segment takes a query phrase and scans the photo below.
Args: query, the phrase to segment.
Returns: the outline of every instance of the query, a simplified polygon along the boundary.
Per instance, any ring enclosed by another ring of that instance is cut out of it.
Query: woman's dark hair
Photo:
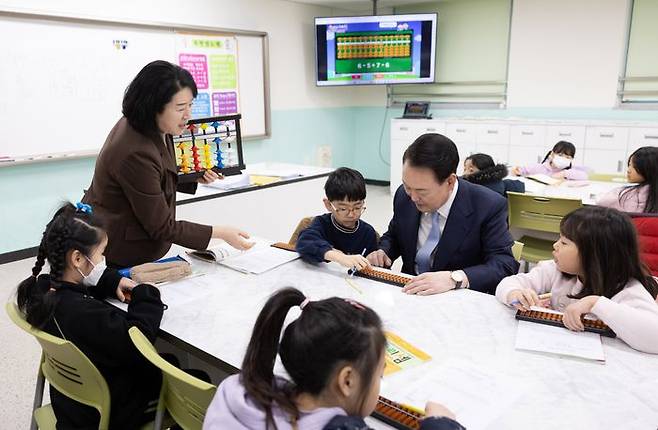
[[[360,172],[346,167],[341,167],[332,172],[328,177],[324,187],[327,198],[331,201],[343,200],[345,199],[352,202],[366,199],[366,188],[364,178]]]
[[[452,174],[456,173],[459,162],[459,154],[456,146],[452,140],[440,134],[432,133],[427,133],[417,138],[405,151],[403,157],[403,163],[408,162],[410,166],[428,168],[433,171],[436,179],[438,183],[442,183]]]
[[[122,112],[132,127],[139,132],[145,135],[156,135],[160,133],[156,120],[156,115],[162,112],[166,104],[168,104],[176,93],[184,88],[189,88],[195,98],[198,93],[196,85],[192,76],[188,71],[181,67],[166,61],[158,60],[148,64],[139,72],[126,89],[123,100]]]
[[[105,234],[101,221],[90,213],[78,211],[72,204],[67,203],[58,209],[53,218],[48,224],[42,236],[35,265],[32,270],[32,275],[20,283],[17,290],[17,304],[29,323],[38,328],[42,328],[52,316],[57,303],[57,297],[56,290],[66,267],[66,257],[69,251],[77,250],[88,256],[101,242]],[[37,277],[40,273],[46,260],[49,262],[51,282],[37,282]]]
[[[640,147],[629,156],[628,164],[633,166],[636,171],[644,178],[644,182],[634,186],[628,187],[621,191],[619,197],[620,204],[624,200],[630,197],[629,193],[634,190],[642,186],[648,186],[648,192],[646,204],[643,213],[654,213],[658,212],[658,147]]]
[[[483,170],[489,168],[494,167],[495,163],[492,157],[487,154],[481,153],[477,153],[471,155],[464,160],[466,161],[470,160],[473,165],[479,170]]]
[[[327,385],[333,373],[342,365],[351,364],[357,371],[362,384],[360,396],[361,407],[365,403],[377,365],[383,354],[386,343],[380,318],[373,310],[360,304],[336,297],[318,301],[307,302],[299,318],[288,325],[279,341],[286,316],[292,307],[301,305],[307,299],[302,292],[293,288],[285,288],[273,294],[267,302],[257,318],[242,366],[241,380],[247,392],[266,413],[266,428],[275,427],[271,406],[275,404],[296,419],[300,417],[294,397],[301,392],[317,396]],[[292,380],[291,384],[283,385],[275,380],[273,369],[277,352]]]
[[[570,297],[578,299],[591,295],[603,296],[611,298],[622,290],[631,279],[637,279],[655,299],[658,292],[658,285],[647,268],[640,260],[637,234],[634,226],[629,216],[615,209],[596,206],[585,206],[568,214],[562,219],[560,229],[561,234],[575,243],[580,257],[582,270],[584,275],[582,292]]]
[[[558,154],[563,154],[567,155],[571,157],[575,157],[576,149],[574,145],[570,142],[566,141],[558,141],[554,146],[551,151],[548,152],[542,162],[542,164],[547,161],[551,153]],[[565,169],[570,169],[572,165],[568,165],[570,166]]]

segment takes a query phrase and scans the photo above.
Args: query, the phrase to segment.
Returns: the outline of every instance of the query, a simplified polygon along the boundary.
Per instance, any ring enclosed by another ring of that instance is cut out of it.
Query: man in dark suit
[[[455,173],[460,159],[457,148],[450,139],[439,134],[426,134],[419,137],[404,153],[402,178],[403,184],[397,191],[394,198],[394,214],[387,231],[382,237],[377,251],[372,252],[367,258],[375,266],[390,267],[393,261],[401,256],[403,263],[402,271],[416,276],[402,291],[411,294],[427,295],[440,293],[453,289],[467,288],[493,294],[497,285],[503,278],[517,273],[519,266],[511,251],[513,240],[508,230],[506,199],[487,188],[458,179]]]

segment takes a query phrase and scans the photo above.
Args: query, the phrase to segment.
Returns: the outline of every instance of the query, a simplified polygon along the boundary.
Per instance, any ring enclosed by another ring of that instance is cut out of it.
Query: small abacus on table
[[[386,283],[401,287],[405,286],[408,283],[414,278],[409,275],[401,274],[397,274],[386,271],[381,270],[374,268],[366,268],[355,272],[355,275],[361,277]]]
[[[240,125],[241,114],[220,116],[189,120],[186,129],[181,135],[173,136],[173,141],[178,174],[187,178],[196,179],[202,176],[206,170],[212,170],[226,176],[240,174],[245,167],[243,155]]]
[[[563,315],[558,313],[540,311],[538,310],[521,310],[519,309],[516,314],[516,319],[520,320],[533,322],[560,327],[566,328],[563,321]],[[613,330],[600,320],[595,320],[581,317],[585,331],[593,332],[608,337],[617,337]]]
[[[380,395],[372,416],[377,419],[388,424],[397,429],[403,430],[416,429],[420,429],[420,422],[425,416],[405,406],[385,398]]]

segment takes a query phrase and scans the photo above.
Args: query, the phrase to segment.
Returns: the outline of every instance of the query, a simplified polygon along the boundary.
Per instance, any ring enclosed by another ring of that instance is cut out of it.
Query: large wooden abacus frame
[[[381,421],[397,429],[404,430],[416,430],[420,428],[420,422],[425,416],[406,407],[400,404],[385,398],[380,395],[378,401],[372,416]]]
[[[403,287],[413,279],[411,276],[403,274],[395,274],[388,272],[379,270],[372,268],[366,268],[355,272],[355,275],[361,277],[386,283],[401,287]]]
[[[563,315],[554,313],[534,310],[518,310],[516,314],[516,319],[526,321],[534,322],[566,328],[563,321]],[[613,330],[600,320],[594,320],[581,317],[585,331],[593,332],[608,337],[617,337]]]

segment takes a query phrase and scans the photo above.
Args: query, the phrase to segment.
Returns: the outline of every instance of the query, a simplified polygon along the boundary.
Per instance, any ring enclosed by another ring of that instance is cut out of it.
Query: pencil
[[[541,300],[546,299],[548,299],[552,297],[552,293],[550,292],[548,293],[542,294],[537,297]]]
[[[352,281],[347,277],[344,278],[348,285],[350,286],[358,292],[358,293],[363,294],[363,291],[359,288],[357,284]]]

